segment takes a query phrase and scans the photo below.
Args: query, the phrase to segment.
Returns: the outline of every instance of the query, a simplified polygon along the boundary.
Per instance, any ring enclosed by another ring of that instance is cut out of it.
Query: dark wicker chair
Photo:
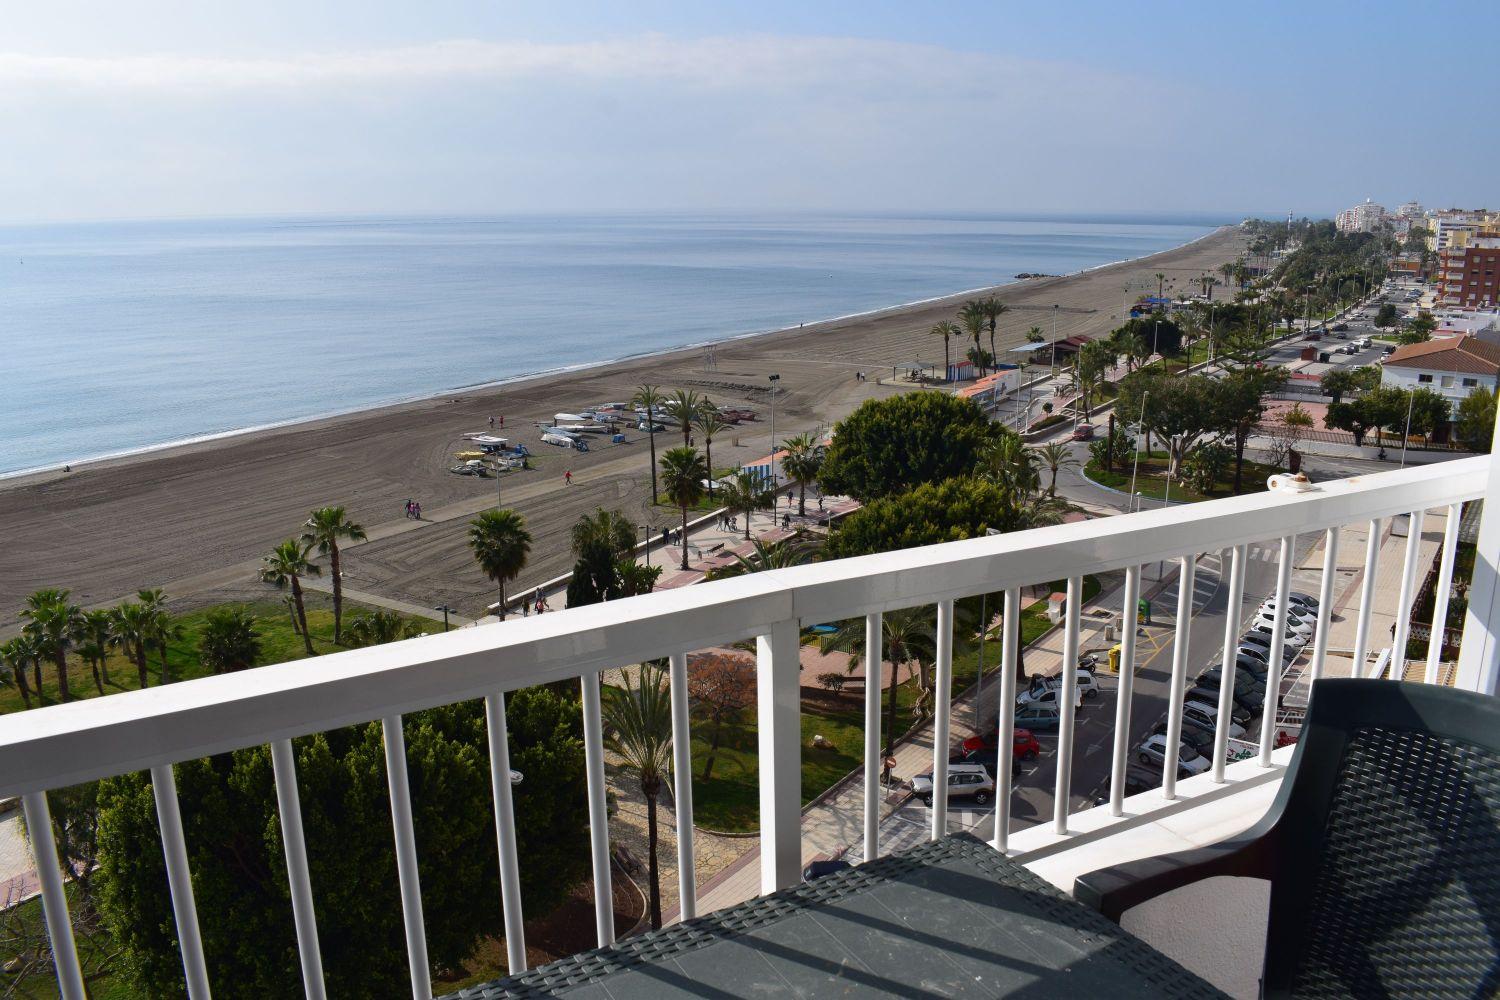
[[[1419,996],[1494,997],[1500,994],[1500,699],[1426,685],[1332,678],[1315,683],[1305,727],[1286,778],[1268,815],[1239,838],[1209,847],[1091,872],[1076,881],[1075,896],[1117,922],[1125,910],[1168,891],[1217,875],[1257,877],[1272,882],[1262,990],[1265,997]]]

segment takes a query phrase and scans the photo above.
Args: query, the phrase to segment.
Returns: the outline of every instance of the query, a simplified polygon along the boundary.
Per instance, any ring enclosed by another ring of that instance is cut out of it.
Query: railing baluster
[[[1418,568],[1422,531],[1425,519],[1425,510],[1419,509],[1411,512],[1409,516],[1408,534],[1392,638],[1391,659],[1391,675],[1394,680],[1404,680],[1405,674],[1407,641],[1410,631],[1411,609]]]
[[[1323,676],[1328,645],[1332,606],[1337,573],[1337,563],[1341,527],[1335,526],[1325,530],[1325,553],[1319,593],[1319,602],[1316,620],[1316,636],[1311,665],[1311,678],[1314,682]]]
[[[184,834],[172,765],[158,765],[150,769],[154,799],[163,846],[166,869],[188,992],[190,1000],[207,1000],[211,994],[196,910]]]
[[[1384,518],[1374,518],[1369,521],[1364,570],[1357,623],[1351,677],[1363,677],[1366,671],[1369,643],[1369,634],[1374,605],[1376,580],[1381,544],[1380,537],[1384,527]]]
[[[22,796],[23,814],[41,889],[44,914],[61,1000],[85,1000],[87,995],[78,960],[46,793],[33,791]]]
[[[757,702],[761,840],[761,893],[769,893],[798,884],[801,873],[801,760],[799,635],[796,619],[775,624],[770,632],[757,637]]]
[[[1163,778],[1163,796],[1168,799],[1175,799],[1178,763],[1186,685],[1186,675],[1196,571],[1196,555],[1185,555],[1179,561],[1178,596],[1174,637],[1171,682],[1164,749]]]
[[[681,920],[696,917],[696,878],[693,836],[692,763],[689,693],[686,652],[677,652],[670,657],[670,688],[672,719],[673,761],[673,789],[676,817],[677,855],[679,875],[679,912]]]
[[[1135,642],[1139,616],[1138,608],[1141,566],[1127,567],[1124,588],[1115,727],[1111,771],[1110,809],[1112,816],[1123,816],[1123,802],[1128,764],[1134,676]]]
[[[881,792],[880,785],[881,757],[881,701],[883,661],[883,617],[880,612],[866,614],[865,627],[865,661],[864,806],[864,857],[867,862],[879,857],[879,831]]]
[[[308,863],[293,748],[290,739],[278,739],[270,744],[278,806],[278,814],[281,826],[304,991],[308,1000],[322,1000],[326,995]]]
[[[595,671],[580,677],[586,768],[589,822],[597,940],[599,948],[613,944],[615,936],[609,846],[608,819],[603,751],[600,676]]]
[[[1291,572],[1295,548],[1296,534],[1281,537],[1277,577],[1276,602],[1271,643],[1268,659],[1266,687],[1263,710],[1259,760],[1262,767],[1271,767],[1271,754],[1274,748],[1282,671]]]
[[[413,1000],[431,1000],[430,970],[426,942],[419,873],[416,851],[404,733],[401,715],[382,718],[383,741],[394,833],[398,878]]]
[[[1230,583],[1225,616],[1224,645],[1222,652],[1219,699],[1213,745],[1213,782],[1221,784],[1225,782],[1224,774],[1227,758],[1228,729],[1232,720],[1238,656],[1238,645],[1248,549],[1245,544],[1233,546],[1230,575]]]
[[[1055,787],[1054,828],[1058,834],[1066,834],[1070,809],[1071,765],[1073,750],[1077,681],[1082,577],[1074,576],[1067,579],[1063,659],[1058,695],[1059,719],[1059,730]]]
[[[948,795],[948,754],[949,750],[954,620],[954,601],[946,600],[937,604],[937,636],[933,748],[934,760],[932,776],[933,798],[931,821],[931,839],[936,840],[946,835]]]
[[[1008,849],[1008,830],[1011,813],[1012,780],[1014,745],[1014,720],[1020,631],[1019,626],[1020,588],[1010,588],[1004,591],[1002,653],[1000,684],[1000,704],[997,719],[997,791],[995,815],[995,827],[992,840],[995,849],[1003,853]]]
[[[508,740],[508,729],[504,693],[498,691],[485,696],[486,727],[489,753],[493,805],[495,816],[502,910],[509,975],[518,975],[527,969],[523,911],[519,877],[519,865]]]
[[[1453,577],[1459,526],[1461,521],[1462,504],[1452,504],[1447,509],[1439,571],[1435,587],[1433,616],[1431,622],[1428,654],[1426,663],[1425,682],[1429,684],[1439,684],[1441,656]]]

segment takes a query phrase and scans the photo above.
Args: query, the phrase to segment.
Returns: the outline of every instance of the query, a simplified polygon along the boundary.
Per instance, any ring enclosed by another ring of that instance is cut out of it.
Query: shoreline
[[[48,479],[137,460],[148,460],[171,453],[253,436],[303,428],[451,398],[467,393],[496,391],[525,385],[529,382],[603,369],[612,365],[632,364],[716,345],[727,345],[793,333],[809,333],[828,325],[892,315],[956,299],[995,294],[1005,290],[1073,279],[1098,271],[1126,265],[1177,252],[1236,227],[1226,223],[1188,241],[1155,252],[1094,265],[1055,276],[1011,280],[997,284],[949,292],[933,296],[808,321],[798,326],[750,331],[570,365],[517,374],[369,403],[348,408],[224,430],[211,431],[172,440],[9,471],[0,471],[0,490],[37,479]]]

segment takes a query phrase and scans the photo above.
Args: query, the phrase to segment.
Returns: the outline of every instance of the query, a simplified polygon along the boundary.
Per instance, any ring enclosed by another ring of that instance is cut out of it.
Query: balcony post
[[[86,1000],[88,994],[81,973],[76,951],[76,946],[57,854],[55,836],[45,792],[31,792],[22,797],[23,814],[41,891],[44,914],[60,994],[63,1000]]]
[[[757,684],[758,750],[760,774],[760,819],[761,893],[769,893],[798,884],[801,872],[800,814],[801,773],[800,694],[798,627],[795,619],[774,624],[770,632],[757,637]]]
[[[1500,462],[1495,458],[1500,452],[1500,422],[1497,422],[1496,435],[1492,440],[1491,458],[1484,495],[1486,501],[1480,521],[1473,572],[1455,683],[1457,687],[1490,695],[1500,694],[1500,599]]]

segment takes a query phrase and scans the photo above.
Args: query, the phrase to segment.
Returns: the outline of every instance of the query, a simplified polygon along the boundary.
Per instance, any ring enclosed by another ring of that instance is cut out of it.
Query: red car
[[[1071,440],[1080,441],[1091,440],[1094,436],[1095,429],[1093,425],[1087,424],[1081,424],[1072,431]]]
[[[1013,731],[1013,755],[1017,760],[1034,760],[1040,754],[1042,747],[1030,729],[1018,728]],[[998,738],[994,731],[990,731],[982,736],[974,736],[966,739],[961,748],[966,752],[982,749],[995,749]]]

